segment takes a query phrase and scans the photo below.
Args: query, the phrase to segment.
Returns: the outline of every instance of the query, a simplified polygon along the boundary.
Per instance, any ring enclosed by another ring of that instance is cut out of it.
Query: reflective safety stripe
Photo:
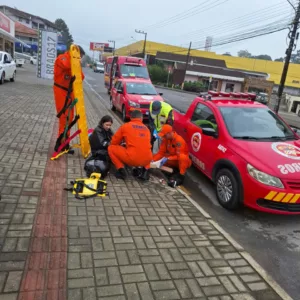
[[[277,201],[277,202],[281,201],[286,194],[287,193],[281,193],[283,192],[279,193],[278,193],[274,199],[273,200],[273,201]]]
[[[295,194],[290,193],[288,194],[283,198],[282,202],[286,203],[290,201],[290,200],[294,195]]]
[[[267,196],[264,198],[267,200],[272,200],[273,198],[277,193],[278,192],[272,191],[270,192],[269,192]]]
[[[300,197],[300,194],[298,194],[294,195],[294,196],[289,203],[296,203]]]

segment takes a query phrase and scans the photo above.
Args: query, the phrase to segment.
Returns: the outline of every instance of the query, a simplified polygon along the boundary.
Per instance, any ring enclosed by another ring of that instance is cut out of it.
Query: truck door
[[[118,56],[114,56],[116,57],[113,57],[112,63],[110,71],[110,75],[109,92],[114,84],[115,75],[117,68]]]
[[[210,177],[216,160],[217,147],[219,142],[218,138],[207,136],[202,134],[202,128],[212,128],[218,131],[218,127],[217,125],[216,118],[212,110],[206,105],[202,103],[198,103],[192,115],[191,119],[187,121],[186,135],[189,148],[192,159],[195,165]]]

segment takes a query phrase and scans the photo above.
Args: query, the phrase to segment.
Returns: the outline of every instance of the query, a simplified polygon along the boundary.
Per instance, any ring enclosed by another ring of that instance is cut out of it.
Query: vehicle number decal
[[[289,173],[299,173],[300,171],[300,163],[291,163],[293,164],[289,164],[279,165],[277,166],[281,173],[285,175]]]
[[[198,132],[197,132],[193,134],[191,140],[191,145],[194,152],[198,152],[200,148],[201,144],[201,142],[202,138],[200,133]]]
[[[227,147],[226,149],[223,145],[219,144],[218,149],[224,153],[227,151]]]
[[[297,147],[288,143],[276,142],[271,145],[272,149],[277,153],[285,157],[296,160],[300,160],[300,148]]]
[[[191,155],[191,158],[194,163],[201,169],[204,171],[205,169],[205,164],[193,155]]]

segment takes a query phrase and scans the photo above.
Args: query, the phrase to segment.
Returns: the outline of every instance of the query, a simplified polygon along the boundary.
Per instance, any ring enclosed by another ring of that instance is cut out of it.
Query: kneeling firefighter
[[[113,134],[111,127],[113,123],[112,117],[106,114],[100,121],[98,125],[94,130],[92,134],[89,136],[89,140],[91,148],[91,156],[86,160],[84,169],[88,178],[93,173],[101,173],[101,179],[105,178],[107,175],[111,165],[111,162],[108,153],[108,148],[111,142]]]
[[[174,187],[183,184],[183,183],[187,169],[191,166],[192,162],[189,156],[189,152],[188,147],[184,139],[179,135],[175,132],[171,126],[166,124],[165,126],[164,124],[161,131],[158,135],[162,138],[162,142],[160,146],[159,151],[153,157],[153,161],[157,161],[161,160],[160,167],[163,165],[170,167],[179,169],[179,172],[175,172],[175,174],[169,179],[168,186]]]
[[[114,135],[112,139],[111,144],[108,149],[108,152],[111,159],[117,170],[116,175],[117,178],[124,179],[126,178],[126,172],[124,166],[125,165],[132,167],[143,167],[143,170],[139,178],[145,180],[149,180],[149,175],[150,163],[152,159],[151,144],[150,142],[151,138],[149,129],[143,124],[143,115],[141,111],[137,110],[133,110],[131,113],[131,118],[130,122],[123,124]],[[125,147],[120,144],[125,141]]]

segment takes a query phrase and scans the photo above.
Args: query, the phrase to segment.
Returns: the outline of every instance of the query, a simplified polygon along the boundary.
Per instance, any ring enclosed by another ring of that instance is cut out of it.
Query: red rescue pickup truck
[[[261,211],[282,214],[300,214],[300,142],[299,137],[291,127],[287,124],[275,113],[266,106],[257,102],[236,98],[203,96],[195,98],[185,114],[174,111],[175,122],[174,128],[188,143],[192,163],[215,183],[217,197],[220,204],[227,209],[236,209],[242,204]]]

